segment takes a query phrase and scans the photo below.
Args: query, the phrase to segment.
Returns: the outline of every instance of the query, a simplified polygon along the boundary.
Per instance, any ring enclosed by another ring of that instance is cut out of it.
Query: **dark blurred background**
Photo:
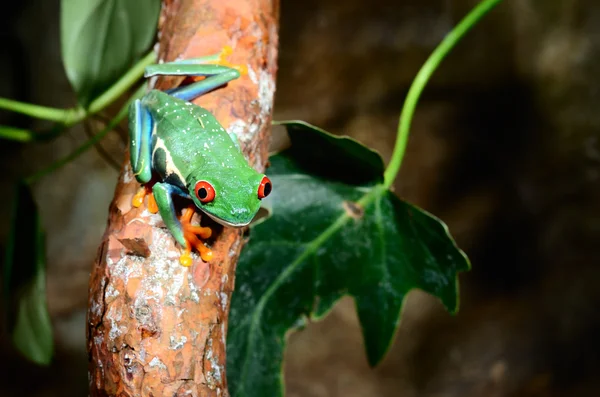
[[[368,367],[352,300],[344,299],[325,320],[291,336],[285,364],[287,396],[513,397],[556,396],[600,396],[600,3],[592,0],[506,0],[474,29],[442,65],[425,91],[414,120],[408,150],[396,187],[397,194],[441,217],[472,261],[473,270],[461,276],[461,310],[455,318],[447,314],[437,300],[417,290],[409,295],[396,341],[385,361],[376,370]],[[471,0],[283,0],[281,5],[280,60],[275,111],[275,119],[303,119],[338,134],[350,135],[381,152],[387,160],[392,152],[399,111],[410,84],[420,65],[449,30],[477,3]],[[84,331],[88,276],[104,226],[118,173],[94,150],[36,184],[35,191],[48,235],[48,293],[58,352],[51,368],[39,368],[22,361],[4,341],[2,345],[0,396],[87,396],[87,362]],[[0,21],[0,96],[58,107],[71,107],[75,102],[60,61],[59,0],[30,0],[3,6]],[[2,188],[0,241],[6,241],[10,180],[65,155],[87,138],[82,128],[76,128],[50,144],[25,145],[0,142]],[[101,143],[112,158],[121,163],[125,144],[122,133],[112,133]],[[0,113],[0,124],[39,127],[43,125],[15,115]]]

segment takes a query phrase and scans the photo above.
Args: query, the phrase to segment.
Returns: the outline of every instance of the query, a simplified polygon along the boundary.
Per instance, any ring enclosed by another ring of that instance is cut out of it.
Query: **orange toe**
[[[189,225],[185,228],[191,233],[198,236],[202,239],[206,239],[210,238],[212,234],[212,230],[208,227],[197,226],[191,225]]]
[[[148,211],[154,214],[158,213],[158,206],[156,201],[152,192],[150,192],[149,195],[147,209],[148,207]]]
[[[148,207],[149,212],[154,213],[154,214],[158,212],[158,207],[153,195],[151,185],[145,184],[135,194],[132,199],[132,207],[139,208],[143,204],[144,200],[147,195],[149,196],[148,204],[147,209]]]
[[[183,253],[180,257],[180,264],[186,267],[190,267],[193,263],[193,261],[190,254],[188,253]]]
[[[136,208],[139,208],[143,202],[146,195],[147,190],[143,185],[136,193],[133,197],[132,200],[132,206]]]
[[[212,234],[212,230],[209,228],[191,224],[192,217],[195,211],[193,205],[185,209],[180,219],[184,234],[184,238],[187,243],[187,247],[180,257],[180,263],[184,266],[191,266],[192,260],[190,254],[193,247],[200,255],[203,261],[207,262],[211,260],[213,256],[212,252],[198,237],[205,239],[209,238]]]

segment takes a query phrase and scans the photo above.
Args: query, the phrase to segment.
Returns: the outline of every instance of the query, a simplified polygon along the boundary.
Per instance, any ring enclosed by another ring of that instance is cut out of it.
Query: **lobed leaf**
[[[272,216],[252,227],[250,241],[243,250],[236,272],[236,288],[232,297],[227,345],[227,373],[231,396],[277,396],[282,394],[282,377],[281,370],[286,334],[311,320],[323,317],[343,295],[350,295],[354,298],[364,338],[369,363],[374,366],[384,357],[396,332],[404,299],[411,289],[418,288],[437,296],[452,314],[458,307],[457,273],[470,269],[468,259],[456,246],[443,222],[426,212],[401,200],[382,186],[384,164],[377,153],[346,137],[337,137],[302,122],[285,122],[292,144],[291,148],[272,157],[268,173],[274,188],[268,199]]]

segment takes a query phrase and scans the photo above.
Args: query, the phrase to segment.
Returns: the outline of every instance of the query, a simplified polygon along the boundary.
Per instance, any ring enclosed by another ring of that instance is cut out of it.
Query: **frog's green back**
[[[161,91],[153,90],[144,97],[143,102],[151,113],[154,120],[152,146],[154,169],[168,178],[171,183],[184,187],[189,176],[193,173],[197,174],[199,170],[204,170],[208,173],[213,173],[217,170],[225,170],[230,169],[245,170],[250,168],[246,160],[235,145],[230,136],[210,112],[192,103],[175,98]]]

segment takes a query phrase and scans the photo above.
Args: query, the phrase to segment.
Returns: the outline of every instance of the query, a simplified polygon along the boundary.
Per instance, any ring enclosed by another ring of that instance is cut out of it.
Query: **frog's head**
[[[259,210],[261,202],[271,191],[272,186],[270,180],[263,174],[257,172],[249,167],[243,170],[233,168],[223,169],[217,174],[197,176],[192,176],[189,181],[188,188],[195,205],[217,222],[226,226],[241,227],[249,224]]]

